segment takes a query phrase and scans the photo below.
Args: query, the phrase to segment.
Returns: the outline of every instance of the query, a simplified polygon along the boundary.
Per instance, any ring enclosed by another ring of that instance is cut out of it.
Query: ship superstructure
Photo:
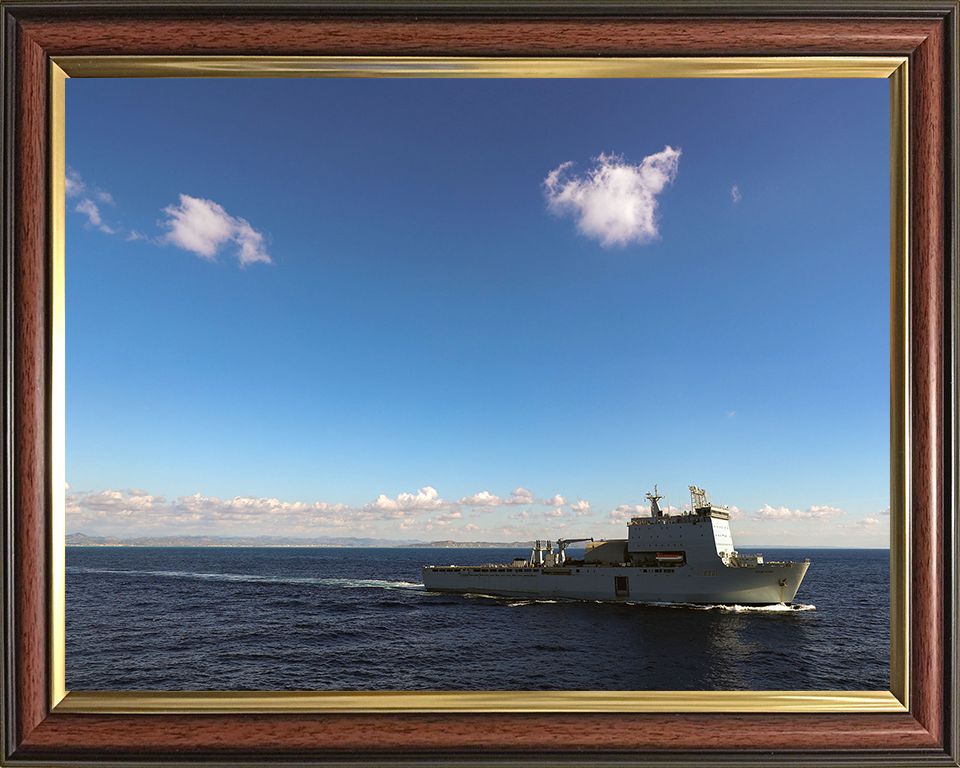
[[[425,587],[432,591],[527,597],[561,597],[590,600],[751,605],[792,604],[810,562],[766,562],[762,555],[742,555],[734,548],[728,508],[711,504],[704,489],[690,485],[691,511],[672,515],[660,509],[659,503],[664,497],[655,490],[646,495],[652,509],[649,516],[634,516],[628,524],[626,540],[559,539],[557,543],[536,541],[529,559],[515,559],[511,565],[458,566],[425,566],[422,573]],[[566,550],[570,543],[589,541],[582,559],[567,558]]]

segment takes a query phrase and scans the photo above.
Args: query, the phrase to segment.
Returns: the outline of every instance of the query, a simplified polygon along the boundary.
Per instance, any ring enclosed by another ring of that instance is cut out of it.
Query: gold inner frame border
[[[331,713],[644,713],[887,713],[908,711],[910,635],[909,586],[910,581],[908,493],[910,478],[906,441],[909,432],[909,242],[908,61],[906,57],[817,56],[805,57],[583,58],[135,56],[53,56],[50,67],[50,164],[49,173],[52,309],[51,464],[50,585],[50,705],[55,713],[140,714]],[[66,691],[65,682],[65,434],[65,80],[74,77],[148,78],[413,77],[508,78],[882,78],[890,80],[890,288],[891,340],[890,547],[891,685],[889,691],[698,691],[694,692],[640,691],[633,692],[563,691],[534,699],[507,692],[348,692],[330,691],[266,692]]]

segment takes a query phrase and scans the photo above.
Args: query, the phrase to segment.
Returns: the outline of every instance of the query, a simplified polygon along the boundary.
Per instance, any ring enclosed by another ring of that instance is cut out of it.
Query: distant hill
[[[533,546],[534,541],[494,542],[477,541],[461,542],[449,540],[428,542],[349,537],[328,537],[306,538],[266,536],[248,537],[201,536],[151,536],[124,538],[116,537],[89,536],[79,532],[66,535],[66,546],[114,547],[118,546],[139,547],[375,547],[440,548],[528,548]],[[574,544],[569,549],[583,548],[584,544]]]
[[[329,537],[307,538],[267,536],[247,537],[202,536],[150,536],[126,538],[114,537],[88,536],[82,533],[73,533],[66,536],[66,546],[122,546],[145,547],[157,546],[172,547],[392,547],[413,544],[409,541],[399,541],[383,539],[348,537]]]
[[[421,543],[403,544],[398,546],[410,548],[522,548],[528,548],[533,546],[534,541],[520,542],[460,542],[448,540],[425,543]]]

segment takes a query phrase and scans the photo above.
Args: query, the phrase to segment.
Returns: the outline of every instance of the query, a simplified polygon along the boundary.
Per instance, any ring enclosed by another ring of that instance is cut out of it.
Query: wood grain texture
[[[670,753],[697,754],[701,763],[720,753],[735,753],[741,763],[759,762],[786,750],[792,762],[842,762],[855,753],[951,765],[944,751],[944,567],[944,469],[952,459],[945,439],[944,290],[949,220],[944,216],[946,74],[944,20],[935,18],[795,19],[705,18],[410,18],[386,17],[206,18],[64,15],[52,19],[25,13],[19,23],[16,223],[16,512],[17,636],[16,759],[29,761],[173,758],[246,759],[261,763],[265,758],[458,756],[458,760],[571,754],[629,759]],[[912,355],[911,513],[912,605],[911,713],[903,715],[547,715],[107,716],[48,714],[45,605],[46,569],[47,322],[45,141],[47,56],[121,54],[503,55],[514,56],[824,54],[911,55]]]
[[[775,51],[781,55],[842,53],[867,55],[895,51],[912,51],[928,37],[936,25],[928,20],[882,21],[864,22],[852,35],[849,23],[834,19],[791,21],[736,19],[657,19],[640,22],[630,19],[547,19],[534,21],[429,19],[415,21],[384,18],[312,20],[302,19],[195,19],[101,19],[24,21],[25,34],[52,55],[165,54],[176,53],[306,55],[420,55],[579,56],[736,55]]]
[[[18,94],[16,126],[19,142],[16,161],[14,290],[17,300],[14,330],[15,362],[14,374],[15,418],[14,499],[17,527],[15,533],[15,591],[18,632],[15,642],[18,666],[17,731],[22,741],[47,715],[46,679],[47,615],[46,547],[47,395],[48,368],[47,364],[48,332],[46,309],[47,296],[46,213],[46,58],[42,48],[21,39],[17,51],[17,65],[23,81]]]
[[[121,755],[162,752],[173,748],[220,755],[247,754],[266,748],[273,754],[338,753],[375,750],[391,752],[407,749],[438,752],[471,749],[492,752],[647,750],[814,750],[936,748],[937,742],[908,715],[824,715],[809,717],[777,715],[724,716],[706,715],[476,715],[468,718],[454,715],[272,716],[70,716],[53,716],[32,734],[23,753],[43,755],[52,748],[83,751],[98,743],[100,751]],[[818,735],[812,743],[811,730]]]
[[[912,497],[911,502],[913,579],[912,584],[912,631],[911,700],[914,717],[938,740],[943,739],[943,625],[944,555],[943,482],[944,376],[942,351],[944,340],[944,173],[945,169],[943,109],[942,97],[945,67],[942,30],[936,29],[913,56],[911,103],[911,167],[912,283],[911,287],[912,423]]]

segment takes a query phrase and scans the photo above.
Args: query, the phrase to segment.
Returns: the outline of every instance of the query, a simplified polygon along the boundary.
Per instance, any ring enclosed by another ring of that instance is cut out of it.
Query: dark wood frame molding
[[[139,0],[2,0],[2,225],[3,549],[2,763],[10,765],[342,763],[448,765],[479,764],[958,765],[957,486],[957,274],[957,0],[796,1],[702,0],[668,3],[424,3],[420,4]],[[555,56],[891,55],[909,57],[910,350],[908,454],[913,482],[909,488],[911,591],[910,711],[897,714],[562,714],[94,715],[51,712],[48,655],[50,372],[50,279],[48,213],[48,81],[51,56],[108,54]]]

